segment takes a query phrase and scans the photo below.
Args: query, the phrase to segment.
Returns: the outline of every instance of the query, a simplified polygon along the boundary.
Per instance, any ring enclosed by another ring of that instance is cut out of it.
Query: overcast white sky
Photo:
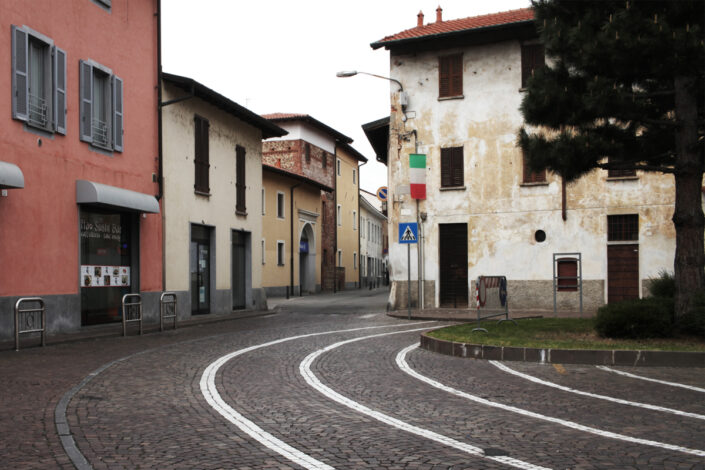
[[[355,70],[389,76],[389,52],[383,49],[372,50],[369,44],[385,37],[416,26],[418,11],[423,11],[426,23],[435,22],[438,0],[247,0],[164,0],[162,4],[162,59],[164,71],[192,78],[259,114],[279,112],[308,114],[353,139],[353,146],[371,161],[361,169],[361,187],[372,192],[386,183],[386,167],[376,162],[374,153],[360,126],[389,115],[390,82],[363,75],[347,78],[336,78],[336,71]],[[455,19],[530,6],[530,0],[442,0],[443,20]]]

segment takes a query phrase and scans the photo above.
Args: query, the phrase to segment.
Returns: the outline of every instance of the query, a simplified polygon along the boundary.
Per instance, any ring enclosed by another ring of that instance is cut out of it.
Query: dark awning
[[[1,161],[0,162],[0,189],[19,189],[24,188],[24,177],[22,172],[19,167],[13,164]]]
[[[84,180],[76,180],[76,202],[79,204],[94,204],[107,207],[146,213],[159,213],[159,205],[157,200],[154,196],[107,185]]]

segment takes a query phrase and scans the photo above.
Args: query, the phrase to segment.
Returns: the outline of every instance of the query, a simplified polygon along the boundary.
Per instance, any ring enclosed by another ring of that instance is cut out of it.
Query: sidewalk
[[[466,322],[477,321],[477,308],[430,308],[421,310],[412,307],[410,314],[408,309],[389,311],[387,315],[397,318],[405,319],[451,321]],[[590,318],[594,316],[594,312],[583,311],[582,314],[578,311],[558,311],[554,314],[553,310],[533,309],[518,309],[509,311],[509,318],[515,319],[524,318]],[[498,320],[503,316],[491,317],[491,320]]]

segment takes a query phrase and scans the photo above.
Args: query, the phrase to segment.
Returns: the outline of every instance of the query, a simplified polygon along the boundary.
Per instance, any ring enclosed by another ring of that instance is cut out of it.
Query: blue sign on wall
[[[418,224],[415,222],[411,223],[399,223],[399,244],[416,244],[418,240]]]

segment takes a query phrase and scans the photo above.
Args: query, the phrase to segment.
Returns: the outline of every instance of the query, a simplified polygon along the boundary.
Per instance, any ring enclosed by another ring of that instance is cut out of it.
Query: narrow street
[[[482,361],[443,356],[414,348],[420,333],[445,323],[394,319],[385,314],[387,290],[361,290],[288,299],[272,299],[273,314],[223,321],[140,336],[115,337],[1,352],[0,468],[239,468],[461,468],[588,469],[705,468],[705,375],[700,368],[602,368],[587,366]]]

